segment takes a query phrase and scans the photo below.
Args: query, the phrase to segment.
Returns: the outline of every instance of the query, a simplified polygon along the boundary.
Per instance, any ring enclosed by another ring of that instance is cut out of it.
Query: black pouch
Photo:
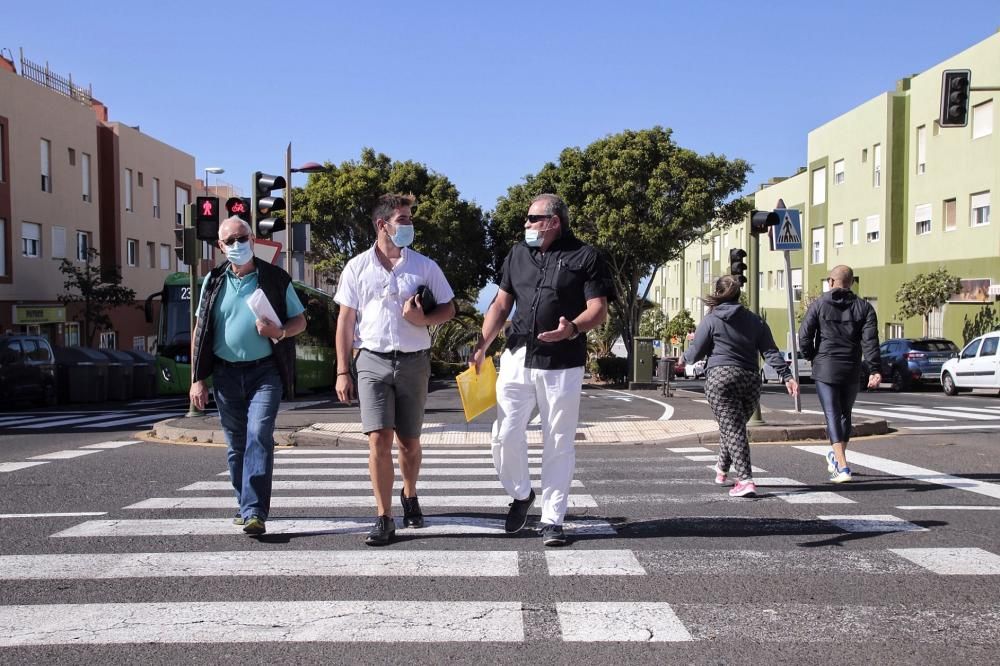
[[[416,295],[420,297],[423,311],[425,315],[428,314],[436,308],[438,304],[433,293],[429,287],[425,285],[421,285],[416,291]]]

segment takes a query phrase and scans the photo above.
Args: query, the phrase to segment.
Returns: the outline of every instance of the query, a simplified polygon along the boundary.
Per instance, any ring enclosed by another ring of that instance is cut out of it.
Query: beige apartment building
[[[184,267],[174,255],[174,227],[180,223],[184,205],[196,195],[194,157],[144,134],[140,128],[109,121],[107,108],[91,96],[89,91],[21,57],[19,72],[14,62],[0,57],[0,331],[40,333],[59,346],[78,344],[125,349],[147,350],[152,328],[136,305],[116,309],[112,314],[114,329],[100,332],[94,340],[86,341],[76,320],[79,309],[59,302],[66,276],[58,270],[64,259],[84,267],[90,247],[98,250],[102,266],[118,265],[125,285],[136,292],[137,306],[151,293],[161,290],[165,276]]]

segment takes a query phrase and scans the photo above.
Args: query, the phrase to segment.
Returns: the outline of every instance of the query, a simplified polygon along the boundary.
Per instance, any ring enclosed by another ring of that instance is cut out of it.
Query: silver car
[[[803,358],[801,351],[797,353],[798,361],[798,376],[800,381],[805,380],[811,380],[811,362]],[[761,381],[766,384],[771,381],[780,382],[780,376],[770,365],[765,363],[761,371]],[[787,365],[791,365],[792,356],[790,351],[786,351],[781,353]]]

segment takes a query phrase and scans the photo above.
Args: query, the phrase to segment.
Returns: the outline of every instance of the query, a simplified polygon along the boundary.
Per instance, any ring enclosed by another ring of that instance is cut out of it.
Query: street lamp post
[[[305,173],[309,174],[330,171],[331,168],[315,162],[307,162],[297,168],[291,167],[291,141],[286,148],[286,159],[285,163],[286,171],[286,206],[285,210],[286,220],[286,267],[290,276],[294,279],[294,270],[292,266],[293,253],[292,242],[293,238],[292,197],[292,173]],[[304,269],[300,279],[305,280]]]
[[[224,168],[218,167],[206,167],[205,170],[205,179],[204,183],[205,195],[209,194],[208,178],[208,174],[221,174],[225,172]]]

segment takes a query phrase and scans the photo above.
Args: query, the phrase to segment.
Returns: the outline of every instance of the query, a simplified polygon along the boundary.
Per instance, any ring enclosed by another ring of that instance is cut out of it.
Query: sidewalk
[[[626,391],[585,384],[585,396],[618,398],[627,395],[650,403],[639,410],[620,399],[584,401],[576,437],[578,444],[658,445],[715,445],[719,442],[717,424],[702,394],[684,390],[682,381],[677,388],[672,386],[672,397],[664,397],[660,389]],[[275,439],[279,446],[326,447],[367,447],[367,438],[361,431],[358,405],[347,406],[323,397],[307,397],[284,403],[277,417]],[[433,382],[428,398],[427,411],[421,442],[426,447],[489,446],[493,414],[488,412],[470,423],[465,422],[454,382]],[[815,440],[825,440],[825,426],[821,415],[767,410],[762,414],[766,424],[750,428],[751,441],[755,443]],[[157,423],[150,434],[153,439],[175,442],[225,444],[218,416],[176,418]],[[880,435],[890,431],[884,419],[855,418],[855,436]],[[542,443],[537,422],[529,426],[528,443]],[[664,408],[655,402],[667,405],[673,410],[667,420],[659,420]],[[635,418],[636,411],[657,415],[649,418]]]

